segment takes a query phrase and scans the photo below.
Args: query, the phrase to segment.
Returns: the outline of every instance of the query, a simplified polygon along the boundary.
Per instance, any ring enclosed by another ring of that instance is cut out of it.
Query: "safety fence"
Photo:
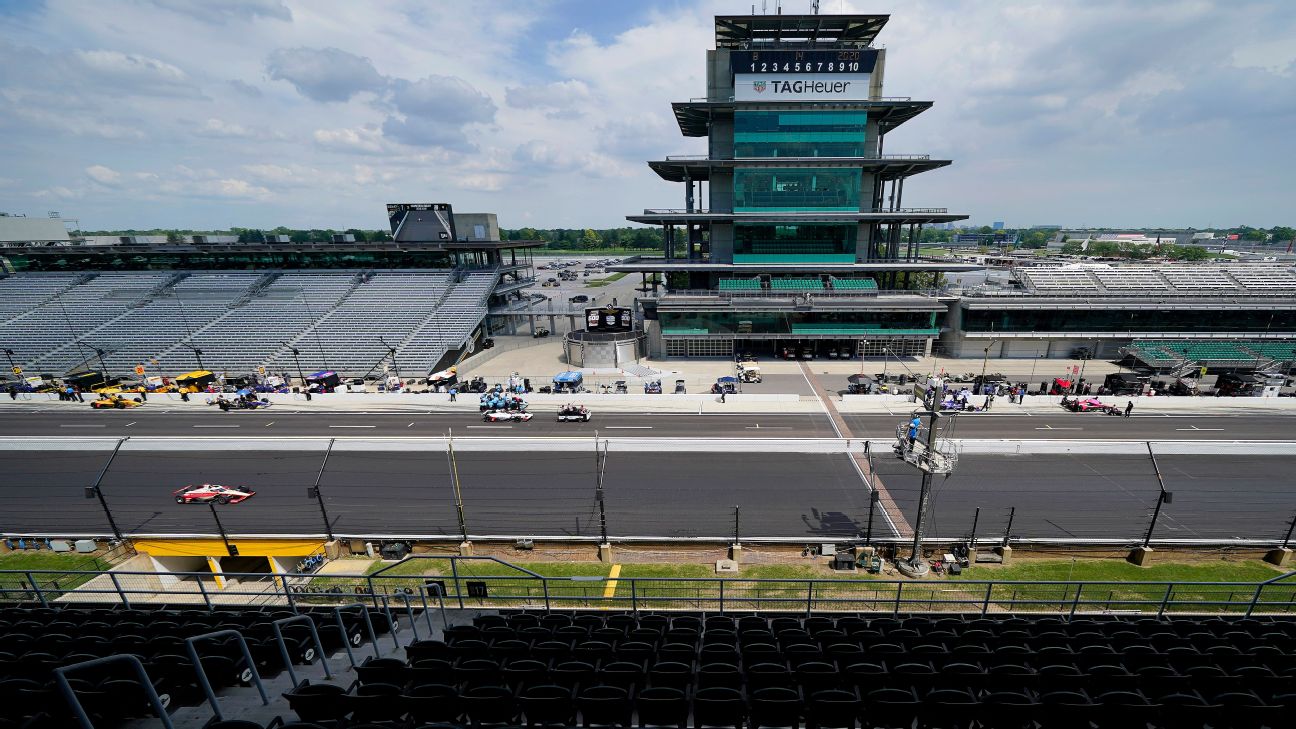
[[[616,609],[630,611],[784,612],[793,613],[945,613],[978,614],[1028,613],[1061,615],[1114,614],[1163,615],[1169,613],[1257,615],[1296,614],[1296,571],[1262,582],[994,581],[954,579],[899,581],[862,576],[851,579],[750,579],[739,577],[675,578],[658,577],[544,576],[491,557],[415,556],[370,574],[336,575],[174,572],[0,571],[0,601],[46,604],[117,603],[126,606],[187,604],[212,608],[245,605],[337,605],[362,600],[376,607],[395,609],[472,608],[565,610],[576,609]]]

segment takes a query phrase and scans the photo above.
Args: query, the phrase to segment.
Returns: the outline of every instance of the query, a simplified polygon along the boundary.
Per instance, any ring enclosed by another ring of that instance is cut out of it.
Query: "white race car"
[[[567,406],[559,409],[557,419],[560,422],[588,422],[592,414],[586,407],[580,406]]]
[[[485,422],[524,422],[528,421],[534,417],[532,413],[520,411],[489,410],[482,415]]]

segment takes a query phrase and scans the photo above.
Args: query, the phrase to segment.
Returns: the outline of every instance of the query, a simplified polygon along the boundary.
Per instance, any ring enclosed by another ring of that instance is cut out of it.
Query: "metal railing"
[[[1296,610],[1296,571],[1262,582],[985,581],[956,579],[907,581],[876,579],[866,575],[845,579],[751,579],[739,577],[682,578],[581,576],[547,577],[495,558],[419,555],[377,573],[317,577],[291,588],[265,574],[225,575],[238,583],[212,596],[208,609],[253,603],[286,605],[294,610],[303,605],[359,607],[359,600],[390,612],[390,601],[420,604],[425,613],[436,604],[458,608],[599,609],[647,610],[908,613],[1030,613],[1062,615],[1127,613],[1160,616],[1168,613],[1258,615],[1292,615]],[[207,573],[172,573],[161,583],[156,573],[120,572],[112,590],[93,580],[58,596],[11,589],[0,590],[0,602],[39,602],[46,606],[108,603],[174,605],[196,603],[191,582],[212,577]],[[35,584],[36,571],[23,572]]]
[[[889,160],[912,161],[926,161],[931,159],[930,154],[871,154],[836,157],[712,157],[707,154],[691,154],[687,155],[667,155],[664,161],[704,161],[708,160],[719,161],[751,162],[755,163],[818,160]]]

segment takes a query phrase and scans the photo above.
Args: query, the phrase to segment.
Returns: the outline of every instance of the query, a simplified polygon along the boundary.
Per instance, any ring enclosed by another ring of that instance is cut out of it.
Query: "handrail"
[[[224,719],[216,697],[196,649],[197,641],[227,636],[232,636],[237,638],[241,651],[248,666],[251,681],[256,687],[262,699],[264,705],[269,705],[269,699],[253,658],[243,635],[238,631],[231,629],[226,629],[189,637],[185,639],[187,651],[198,676],[200,684],[214,713],[215,719],[219,721]]]
[[[134,671],[164,729],[175,729],[166,709],[141,661],[135,655],[123,654],[99,658],[70,665],[55,668],[53,672],[60,691],[83,729],[95,729],[95,725],[88,715],[66,677],[66,673],[80,669],[124,662],[129,664]]]
[[[667,155],[664,161],[712,161],[735,162],[750,162],[757,163],[764,162],[811,161],[818,160],[822,161],[831,160],[904,160],[922,161],[931,160],[931,154],[871,154],[830,157],[817,157],[811,156],[797,157],[713,157],[707,154],[693,154],[691,155]]]
[[[350,637],[342,617],[342,611],[351,609],[359,608],[370,639],[374,659],[381,657],[376,634],[373,627],[371,619],[368,613],[368,608],[364,603],[355,602],[333,608],[333,612],[346,653],[353,669],[357,666],[351,647]],[[394,647],[399,648],[399,643]]]
[[[795,214],[847,216],[861,214],[884,214],[893,213],[902,214],[919,213],[948,214],[948,208],[906,208],[886,209],[881,208],[864,210],[829,210],[825,211],[813,210],[799,211]],[[765,212],[757,210],[747,210],[742,212],[724,211],[716,211],[708,209],[697,208],[692,210],[686,209],[644,209],[644,215],[682,215],[686,214],[707,215],[731,215],[735,217],[740,217],[756,215],[772,215],[787,214],[776,211]]]
[[[332,674],[328,667],[326,655],[313,619],[308,615],[296,615],[275,620],[271,622],[272,630],[279,645],[284,664],[294,688],[300,685],[293,667],[293,663],[287,648],[286,642],[281,629],[282,625],[303,621],[307,624],[326,678],[333,678]]]

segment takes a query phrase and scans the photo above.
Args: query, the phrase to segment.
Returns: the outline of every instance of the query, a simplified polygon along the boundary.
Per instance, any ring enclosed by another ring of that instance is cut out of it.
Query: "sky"
[[[653,176],[645,160],[705,152],[705,140],[680,136],[669,103],[705,95],[705,51],[713,46],[713,15],[751,12],[751,0],[427,0],[355,2],[312,0],[0,0],[0,211],[41,216],[56,209],[86,229],[224,229],[230,227],[383,228],[386,202],[449,202],[462,212],[496,212],[503,227],[614,227],[645,207],[683,207],[683,187]],[[892,14],[877,43],[887,49],[885,95],[935,100],[935,107],[887,135],[886,151],[953,159],[953,165],[907,182],[905,206],[950,208],[979,224],[1182,227],[1294,225],[1292,163],[1296,156],[1296,3],[1289,0],[823,0],[820,11]],[[809,12],[810,0],[784,0],[784,13]]]

